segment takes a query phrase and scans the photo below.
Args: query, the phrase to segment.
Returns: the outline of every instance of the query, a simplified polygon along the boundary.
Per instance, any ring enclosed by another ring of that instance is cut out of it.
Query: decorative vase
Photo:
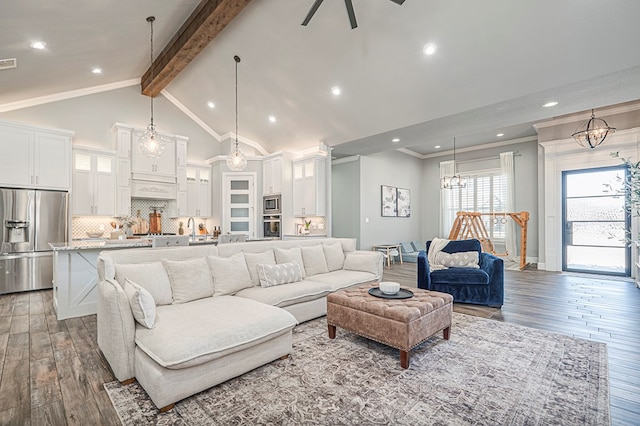
[[[179,224],[178,234],[181,235],[185,234],[184,233],[183,223],[181,221]]]

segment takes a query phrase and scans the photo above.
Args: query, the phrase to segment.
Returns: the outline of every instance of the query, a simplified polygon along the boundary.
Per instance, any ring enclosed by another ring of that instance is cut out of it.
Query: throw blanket
[[[447,267],[443,265],[436,261],[436,257],[439,252],[448,244],[450,240],[446,239],[434,238],[431,242],[428,253],[427,255],[431,270],[436,270],[447,269]]]

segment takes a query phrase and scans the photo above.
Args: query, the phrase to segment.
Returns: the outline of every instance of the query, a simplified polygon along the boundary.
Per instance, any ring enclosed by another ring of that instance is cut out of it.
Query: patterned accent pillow
[[[450,254],[443,251],[439,251],[436,256],[436,263],[437,263],[446,267],[457,268],[474,268],[479,269],[479,254],[477,251],[461,252],[454,253]]]
[[[261,286],[265,288],[290,283],[297,282],[302,280],[302,273],[299,264],[295,262],[288,263],[283,263],[274,265],[264,264],[258,264],[257,268]]]

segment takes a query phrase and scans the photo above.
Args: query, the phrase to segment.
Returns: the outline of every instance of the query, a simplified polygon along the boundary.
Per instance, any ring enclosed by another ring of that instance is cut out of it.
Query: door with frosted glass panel
[[[255,238],[255,174],[240,174],[230,173],[223,175],[223,183],[224,187],[223,198],[223,233],[240,234],[246,235],[250,238]]]
[[[623,188],[622,181],[626,172],[625,167],[611,167],[605,168],[589,169],[563,172],[563,270],[601,274],[630,276],[630,249],[626,243],[626,239],[630,225],[630,216],[626,207],[625,197],[617,193]]]

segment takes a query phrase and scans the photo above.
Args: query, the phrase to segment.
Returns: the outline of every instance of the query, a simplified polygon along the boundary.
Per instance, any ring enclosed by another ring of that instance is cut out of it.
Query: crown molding
[[[354,155],[346,157],[345,157],[331,161],[332,166],[351,162],[357,161],[360,159],[360,155]]]
[[[464,148],[457,148],[456,153],[470,152],[487,149],[516,144],[530,142],[539,140],[537,136],[528,136],[525,137],[490,143]],[[421,159],[434,158],[452,154],[454,150],[449,150],[434,154],[423,155]]]
[[[424,159],[425,157],[425,155],[419,153],[414,151],[407,148],[399,148],[395,150],[397,151],[420,159]]]
[[[140,78],[127,80],[80,89],[73,90],[45,96],[32,98],[0,105],[0,112],[6,112],[45,104],[93,94],[100,93],[140,84]]]

